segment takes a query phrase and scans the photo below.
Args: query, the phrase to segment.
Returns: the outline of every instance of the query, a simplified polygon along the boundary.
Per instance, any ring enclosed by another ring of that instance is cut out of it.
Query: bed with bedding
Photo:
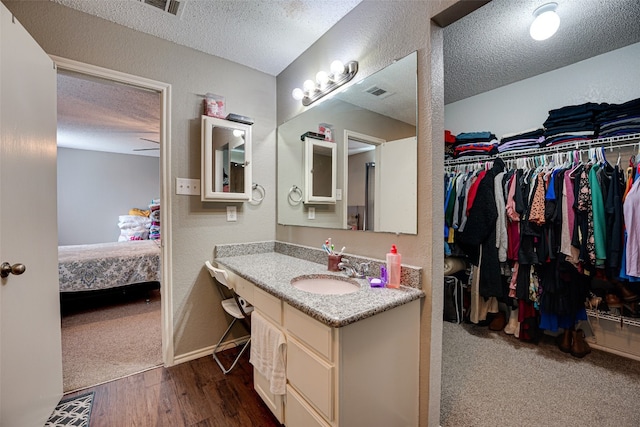
[[[61,293],[71,293],[100,290],[122,287],[140,283],[160,282],[160,240],[132,240],[120,242],[80,245],[58,246],[59,270],[59,284]]]

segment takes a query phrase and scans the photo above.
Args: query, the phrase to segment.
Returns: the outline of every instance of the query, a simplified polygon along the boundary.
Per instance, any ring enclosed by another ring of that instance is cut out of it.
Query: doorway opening
[[[64,389],[66,393],[160,366],[172,364],[171,289],[169,271],[169,208],[161,202],[168,201],[168,185],[165,180],[169,153],[169,111],[170,85],[69,60],[54,57],[58,72],[58,197],[59,261],[62,318]]]

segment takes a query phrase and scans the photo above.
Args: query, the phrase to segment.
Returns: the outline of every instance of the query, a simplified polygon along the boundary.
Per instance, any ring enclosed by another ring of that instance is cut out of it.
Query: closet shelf
[[[636,319],[623,316],[618,316],[603,312],[599,312],[595,310],[591,309],[586,309],[587,315],[591,317],[596,318],[602,319],[618,323],[618,324],[622,323],[630,326],[640,327],[640,319]]]
[[[493,161],[495,158],[508,159],[518,158],[529,155],[538,155],[569,152],[574,150],[583,151],[587,151],[592,148],[598,148],[600,147],[613,149],[636,145],[640,140],[640,133],[631,134],[576,142],[565,143],[547,147],[529,149],[523,150],[511,151],[491,156],[472,156],[456,159],[445,160],[444,165],[449,166]]]

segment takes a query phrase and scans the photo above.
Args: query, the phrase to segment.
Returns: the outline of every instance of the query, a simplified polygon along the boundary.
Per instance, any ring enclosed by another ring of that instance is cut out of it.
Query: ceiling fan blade
[[[144,138],[140,137],[139,139],[147,141],[154,143],[159,144],[159,141],[151,140],[153,139]]]
[[[134,149],[131,151],[144,151],[159,150],[159,148],[144,148],[140,149]]]

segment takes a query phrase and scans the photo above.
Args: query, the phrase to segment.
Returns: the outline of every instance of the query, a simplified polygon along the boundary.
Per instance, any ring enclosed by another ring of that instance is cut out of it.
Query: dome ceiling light
[[[533,39],[539,41],[546,40],[555,34],[559,27],[560,23],[560,18],[556,12],[558,4],[554,2],[550,2],[539,7],[533,12],[535,18],[530,27],[530,34]]]

